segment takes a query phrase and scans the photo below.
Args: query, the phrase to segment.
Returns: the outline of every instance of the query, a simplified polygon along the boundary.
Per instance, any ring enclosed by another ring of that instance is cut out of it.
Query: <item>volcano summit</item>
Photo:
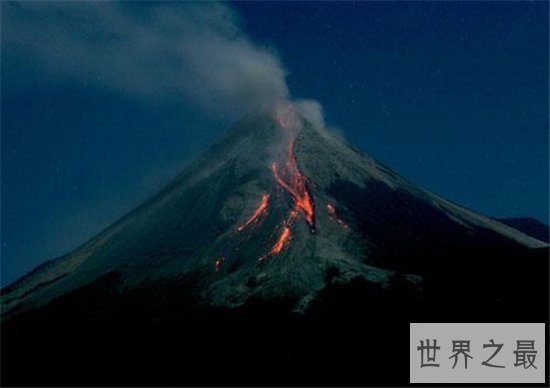
[[[271,109],[247,116],[230,129],[225,138],[177,176],[165,189],[71,253],[43,264],[2,291],[4,351],[11,364],[4,378],[8,384],[34,385],[36,374],[18,374],[24,366],[36,369],[52,385],[83,384],[82,376],[88,376],[85,384],[250,385],[331,385],[404,384],[408,380],[387,380],[389,371],[380,358],[391,355],[390,346],[408,346],[408,322],[431,320],[450,321],[517,320],[516,311],[522,311],[521,321],[547,320],[548,245],[512,228],[460,206],[420,188],[355,149],[324,128],[316,127],[286,102]],[[368,349],[379,346],[383,356],[372,356]],[[65,363],[64,372],[54,373],[59,362]],[[90,376],[89,365],[94,365],[96,375]],[[214,375],[203,371],[205,367],[215,369]],[[529,298],[517,290],[528,290]],[[406,366],[408,360],[394,360]]]

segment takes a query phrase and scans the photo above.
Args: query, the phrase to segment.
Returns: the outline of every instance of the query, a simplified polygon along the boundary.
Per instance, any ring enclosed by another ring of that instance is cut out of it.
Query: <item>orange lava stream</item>
[[[267,209],[269,204],[269,200],[270,196],[268,194],[264,194],[259,205],[256,209],[252,215],[247,221],[237,228],[237,232],[241,232],[244,229],[251,224],[255,222],[259,219],[261,215],[265,213]]]
[[[267,258],[275,255],[281,252],[283,249],[291,239],[292,235],[290,227],[297,217],[299,212],[296,209],[292,210],[287,219],[283,222],[284,228],[278,239],[272,248],[268,253],[258,259],[262,261]]]
[[[303,212],[310,227],[314,229],[314,207],[312,199],[306,187],[306,178],[302,175],[297,166],[296,159],[293,150],[293,143],[290,143],[286,165],[286,172],[290,179],[288,184],[280,175],[277,163],[275,161],[272,165],[272,170],[274,177],[278,184],[292,196],[295,204],[295,207]]]
[[[305,220],[309,227],[311,233],[315,233],[315,212],[313,199],[308,191],[306,183],[307,179],[299,170],[294,152],[294,140],[302,124],[300,119],[295,113],[291,104],[277,107],[275,118],[279,126],[284,130],[287,144],[287,157],[281,170],[277,161],[273,162],[271,166],[272,173],[275,180],[280,187],[290,195],[294,203],[294,207],[287,218],[283,223],[283,228],[277,240],[268,253],[259,258],[260,261],[280,253],[288,244],[292,237],[291,226],[300,213],[304,214]]]
[[[291,237],[291,233],[290,226],[286,225],[285,226],[283,230],[277,241],[269,253],[269,255],[275,255],[279,253],[290,239]]]
[[[294,138],[297,132],[291,133],[287,133],[287,142],[288,148],[286,161],[281,171],[277,162],[272,163],[271,168],[273,176],[278,185],[286,191],[291,196],[294,203],[294,208],[284,222],[282,231],[269,253],[258,259],[262,261],[267,257],[274,256],[282,251],[292,238],[291,226],[301,212],[304,214],[306,222],[309,225],[311,233],[315,233],[315,217],[313,200],[307,188],[306,182],[306,178],[299,170],[294,152]],[[298,130],[299,120],[293,110],[291,105],[278,109],[276,115],[276,120],[280,127],[288,131],[294,130]]]

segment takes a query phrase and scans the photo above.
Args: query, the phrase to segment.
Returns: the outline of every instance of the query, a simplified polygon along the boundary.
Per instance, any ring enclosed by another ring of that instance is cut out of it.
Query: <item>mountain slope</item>
[[[504,224],[522,232],[530,236],[546,243],[550,242],[550,227],[542,222],[536,219],[528,217],[518,217],[516,218],[503,218],[496,220]]]
[[[250,297],[271,298],[286,295],[299,298],[298,308],[305,307],[326,284],[326,271],[338,271],[338,280],[345,282],[357,277],[386,285],[397,270],[407,273],[405,277],[410,283],[421,284],[418,263],[403,261],[406,256],[431,255],[436,251],[471,245],[485,249],[493,246],[526,247],[545,247],[543,243],[503,224],[463,208],[417,187],[362,153],[358,152],[324,129],[314,127],[289,106],[281,105],[274,111],[249,116],[232,128],[224,139],[183,172],[160,193],[73,252],[38,268],[1,292],[3,311],[20,310],[42,305],[63,294],[79,288],[112,271],[120,271],[125,287],[132,288],[161,279],[196,273],[202,278],[199,291],[212,304],[223,306],[240,306]],[[285,179],[304,193],[305,200],[311,201],[310,217],[298,203],[300,195],[285,183]],[[287,177],[278,177],[274,167],[278,162],[281,175],[286,171]],[[287,223],[288,241],[283,241]],[[264,200],[264,208],[254,215]]]
[[[248,116],[232,128],[226,137],[180,174],[165,189],[71,253],[42,265],[2,291],[2,386],[387,386],[407,384],[409,322],[493,322],[522,321],[539,322],[548,320],[548,245],[500,223],[461,207],[416,186],[321,128],[315,127],[286,104],[272,110]]]

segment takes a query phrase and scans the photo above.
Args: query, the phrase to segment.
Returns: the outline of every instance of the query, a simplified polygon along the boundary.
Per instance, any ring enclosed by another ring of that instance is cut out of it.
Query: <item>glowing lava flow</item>
[[[307,189],[306,182],[306,178],[302,175],[297,166],[296,159],[293,150],[293,143],[291,142],[289,146],[285,172],[289,178],[289,182],[286,182],[281,176],[276,161],[272,165],[272,172],[275,179],[280,186],[291,195],[295,204],[295,209],[303,212],[311,231],[313,232],[315,228],[314,223],[314,206],[313,201]]]
[[[284,225],[283,230],[276,242],[270,251],[265,255],[259,258],[259,261],[262,261],[267,258],[275,255],[281,252],[288,242],[290,242],[292,235],[290,227],[298,215],[298,211],[295,209],[291,211],[288,217],[283,224]]]
[[[346,229],[349,229],[349,226],[337,216],[335,207],[329,203],[328,205],[327,203],[327,211],[331,220],[332,220],[341,226]]]
[[[265,213],[268,207],[270,195],[264,194],[259,205],[250,218],[243,224],[237,228],[237,232],[241,232],[244,229],[251,224],[255,222],[259,219],[261,215]]]
[[[258,259],[263,262],[264,258],[279,254],[288,243],[292,237],[291,226],[300,213],[304,214],[305,220],[309,227],[311,233],[315,233],[315,216],[313,200],[307,188],[306,183],[307,179],[299,170],[294,152],[294,140],[296,135],[296,131],[300,129],[300,120],[293,110],[291,105],[277,109],[276,120],[280,127],[287,131],[287,158],[281,171],[277,162],[273,162],[271,166],[272,173],[277,184],[291,196],[294,203],[294,208],[284,222],[282,231],[269,253]]]
[[[292,235],[291,236],[290,226],[286,225],[283,230],[277,241],[270,252],[269,251],[269,255],[274,255],[279,253],[290,239]]]
[[[301,213],[302,213],[311,233],[315,233],[315,211],[313,199],[309,192],[306,184],[307,178],[302,174],[297,165],[297,161],[294,152],[294,141],[302,125],[301,119],[294,111],[292,105],[278,106],[275,118],[279,126],[284,129],[284,137],[286,140],[287,152],[286,159],[281,170],[277,162],[273,162],[271,168],[274,178],[277,183],[283,190],[289,194],[293,201],[294,207],[282,224],[282,230],[276,241],[268,253],[258,259],[260,261],[278,254],[288,245],[292,238],[291,226]],[[235,229],[237,234],[249,226],[257,222],[267,211],[269,204],[270,196],[264,193],[260,203],[252,215],[242,224]],[[215,268],[216,272],[220,270],[222,263],[226,260],[223,255],[215,261]]]

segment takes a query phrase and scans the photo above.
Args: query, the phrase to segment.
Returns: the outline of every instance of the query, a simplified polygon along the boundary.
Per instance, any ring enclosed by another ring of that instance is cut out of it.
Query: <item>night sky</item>
[[[292,2],[284,3],[228,3],[239,30],[250,41],[275,55],[287,71],[286,84],[294,98],[313,98],[322,104],[327,124],[344,133],[349,142],[417,184],[466,207],[494,217],[531,216],[549,223],[548,2]],[[233,98],[222,97],[212,88],[180,95],[178,81],[190,88],[186,71],[198,71],[173,56],[179,39],[169,39],[159,50],[155,40],[148,41],[151,28],[164,29],[164,23],[152,24],[147,34],[132,26],[125,32],[141,44],[131,45],[108,25],[126,26],[119,15],[129,15],[147,26],[149,13],[160,4],[123,3],[117,11],[86,28],[94,4],[81,5],[82,20],[69,19],[65,30],[55,30],[65,11],[29,12],[15,4],[2,2],[2,284],[12,281],[40,263],[72,250],[160,189],[174,175],[220,137],[242,113]],[[172,15],[180,15],[182,3],[168,3],[163,9],[178,8]],[[146,58],[139,53],[148,44]],[[103,56],[117,61],[95,60]]]

